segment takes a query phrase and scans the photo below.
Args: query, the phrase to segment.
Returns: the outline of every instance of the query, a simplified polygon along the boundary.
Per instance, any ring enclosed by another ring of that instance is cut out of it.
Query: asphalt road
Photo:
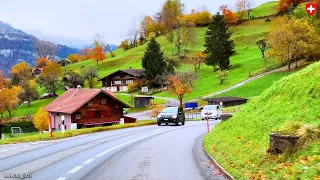
[[[81,136],[61,140],[0,146],[0,179],[8,179],[3,176],[14,173],[28,173],[32,174],[32,179],[36,180],[97,179],[106,180],[113,179],[117,180],[126,179],[196,179],[225,179],[220,175],[215,175],[215,169],[204,154],[202,147],[202,137],[206,132],[206,126],[205,122],[186,122],[186,126],[150,126],[133,128],[104,132]],[[212,121],[210,124],[211,128],[219,121]]]

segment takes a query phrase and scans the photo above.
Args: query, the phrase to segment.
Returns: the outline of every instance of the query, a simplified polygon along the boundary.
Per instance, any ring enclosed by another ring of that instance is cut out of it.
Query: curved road
[[[113,179],[117,180],[124,179],[196,179],[225,179],[220,175],[215,175],[215,169],[204,154],[202,147],[202,138],[206,131],[206,126],[205,122],[186,122],[186,126],[150,126],[131,128],[80,136],[61,140],[0,146],[0,179],[4,179],[4,175],[12,173],[31,173],[34,180],[48,180],[95,179],[100,180]],[[219,121],[210,121],[211,128]]]

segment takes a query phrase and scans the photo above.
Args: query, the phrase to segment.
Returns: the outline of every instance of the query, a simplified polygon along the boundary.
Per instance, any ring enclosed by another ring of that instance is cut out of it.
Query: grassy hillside
[[[272,2],[268,2],[257,7],[252,10],[251,16],[256,18],[261,17],[272,15],[273,15],[277,14],[277,10],[279,2],[277,1],[270,1]]]
[[[276,82],[282,78],[291,74],[291,72],[279,72],[277,73],[273,73],[265,76],[261,78],[255,80],[251,82],[232,90],[228,92],[217,95],[216,97],[231,96],[248,98],[260,95],[260,94],[271,86]]]
[[[228,171],[238,179],[315,179],[319,179],[320,169],[320,140],[315,137],[320,138],[320,120],[319,122],[320,114],[320,63],[316,63],[296,73],[282,79],[273,85],[258,97],[252,100],[230,119],[217,125],[210,134],[206,135],[204,141],[205,149]],[[303,124],[305,128],[312,125],[319,126],[313,131],[304,129],[303,139],[308,138],[309,142],[299,151],[293,154],[286,153],[282,156],[273,156],[266,154],[269,147],[269,133],[283,129],[290,132],[295,123]],[[308,137],[312,134],[312,138]]]
[[[263,70],[264,66],[259,49],[255,44],[256,39],[262,36],[266,36],[270,23],[264,21],[264,19],[257,19],[248,21],[238,26],[231,27],[230,29],[233,33],[232,37],[236,42],[236,49],[237,53],[231,59],[231,63],[233,66],[229,72],[229,80],[223,85],[219,85],[219,81],[217,77],[217,73],[212,71],[213,67],[202,65],[198,75],[198,79],[195,83],[195,88],[192,94],[186,96],[186,100],[187,100],[199,97],[224,89],[244,80],[248,78],[249,70],[251,74]],[[146,48],[146,43],[145,45],[129,50],[125,52],[121,49],[115,51],[116,57],[112,58],[108,58],[102,62],[97,67],[94,61],[85,61],[69,65],[66,69],[78,71],[85,67],[95,67],[98,69],[100,77],[102,77],[120,69],[125,69],[130,67],[135,68],[141,68],[141,59]],[[204,50],[204,39],[207,28],[197,28],[197,44],[193,47],[189,47],[189,54],[198,51]],[[156,39],[161,45],[163,51],[166,56],[171,56],[171,45],[165,39],[165,37],[160,37]],[[182,72],[189,71],[193,71],[193,65],[188,63],[187,59],[183,59],[181,68],[177,70]],[[175,97],[166,92],[161,93],[157,96],[170,97]],[[273,60],[268,59],[269,66],[275,66],[276,64]]]

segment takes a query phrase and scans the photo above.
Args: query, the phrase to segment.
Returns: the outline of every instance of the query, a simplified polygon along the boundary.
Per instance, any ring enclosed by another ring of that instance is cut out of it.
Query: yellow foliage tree
[[[48,63],[44,68],[42,74],[43,76],[48,75],[53,75],[57,77],[61,76],[62,72],[62,68],[60,64],[59,64],[55,61]]]
[[[271,27],[269,35],[269,39],[268,43],[272,49],[268,53],[268,55],[273,57],[281,63],[288,63],[288,69],[290,69],[292,63],[296,61],[296,68],[297,66],[297,62],[301,57],[305,56],[315,50],[316,46],[319,41],[319,36],[316,31],[314,27],[307,20],[303,19],[297,19],[293,18],[289,19],[288,17],[280,17],[275,19]]]
[[[48,128],[50,120],[49,119],[48,112],[46,111],[41,107],[40,107],[35,115],[33,119],[33,121],[35,128],[37,128],[41,133]]]
[[[70,54],[68,57],[69,60],[73,63],[80,61],[80,58],[78,54]]]
[[[21,91],[21,87],[15,86],[10,89],[9,88],[5,88],[0,91],[0,97],[1,101],[0,108],[1,109],[0,112],[7,111],[8,111],[9,115],[10,118],[12,116],[11,111],[17,106],[18,102],[17,96]]]

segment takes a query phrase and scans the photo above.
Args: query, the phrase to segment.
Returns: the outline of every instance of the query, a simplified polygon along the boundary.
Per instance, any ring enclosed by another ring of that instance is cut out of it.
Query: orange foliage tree
[[[62,68],[60,64],[59,65],[56,61],[52,61],[54,62],[51,62],[44,67],[43,70],[42,74],[43,76],[50,75],[55,75],[53,76],[57,77],[61,76],[62,72]]]
[[[7,87],[9,84],[10,83],[6,80],[1,71],[0,72],[0,90],[3,88]]]
[[[230,9],[228,9],[227,5],[223,5],[221,6],[220,7],[221,11],[222,9],[222,14],[224,17],[224,18],[228,25],[234,25],[238,24],[239,19],[237,17]]]
[[[11,71],[13,76],[11,80],[11,83],[15,85],[17,85],[24,80],[27,80],[32,79],[32,72],[30,67],[29,66],[26,62],[21,62],[12,67],[12,71]]]
[[[183,105],[183,99],[186,93],[187,94],[188,94],[192,92],[192,79],[191,79],[187,76],[183,74],[178,74],[180,75],[175,75],[169,76],[168,81],[167,79],[168,89],[171,94],[177,95],[178,98],[180,103],[180,106],[182,109]]]
[[[306,0],[279,0],[278,8],[278,12],[279,12],[283,13],[287,11],[293,7],[294,7],[301,3],[305,1]]]
[[[37,68],[41,68],[45,67],[49,62],[50,64],[50,60],[46,59],[48,58],[42,57],[38,59],[35,66]]]
[[[93,60],[95,60],[97,64],[98,67],[100,61],[104,60],[106,58],[104,52],[103,53],[103,48],[100,46],[98,46],[94,48],[92,52],[92,56]]]
[[[83,48],[85,49],[81,49],[78,53],[79,59],[81,61],[83,61],[87,60],[91,58],[91,54],[89,53],[91,53],[91,49],[89,48]]]

